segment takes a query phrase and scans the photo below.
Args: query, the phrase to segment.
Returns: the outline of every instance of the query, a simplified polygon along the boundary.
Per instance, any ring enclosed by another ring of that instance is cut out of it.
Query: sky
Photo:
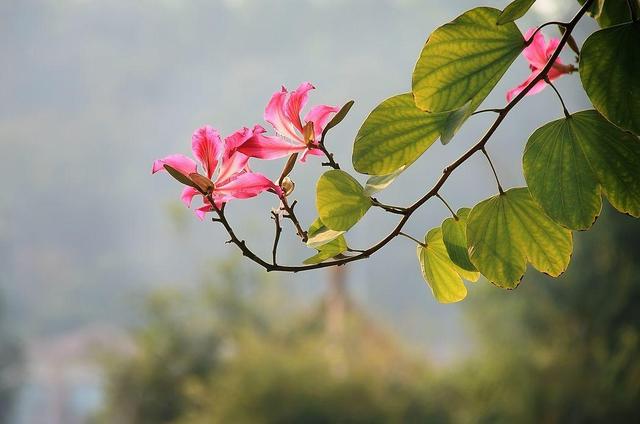
[[[215,262],[240,258],[216,223],[200,222],[178,202],[180,187],[166,175],[150,176],[152,160],[173,153],[189,153],[191,132],[206,123],[226,134],[260,122],[270,95],[282,85],[292,89],[305,80],[318,87],[310,96],[310,104],[340,105],[353,98],[356,104],[345,121],[332,132],[327,142],[344,168],[351,172],[350,158],[354,135],[369,112],[386,97],[409,91],[413,66],[430,31],[479,3],[475,1],[379,0],[234,0],[212,1],[148,0],[12,0],[0,2],[0,53],[4,59],[0,74],[0,174],[3,192],[0,201],[0,287],[14,325],[27,336],[55,334],[95,322],[126,324],[136,321],[138,308],[148,290],[165,286],[191,287],[215,273]],[[381,322],[444,361],[461,347],[460,305],[438,305],[420,275],[413,243],[399,238],[374,257],[348,266],[351,293]],[[521,156],[528,135],[541,124],[561,116],[561,108],[550,89],[521,102],[487,145],[505,187],[522,186]],[[435,144],[379,198],[386,203],[407,205],[431,187],[445,167],[477,140],[490,123],[491,116],[472,117],[450,145]],[[453,175],[442,192],[455,208],[468,207],[495,193],[495,183],[486,162],[478,155]],[[273,228],[268,218],[273,198],[264,197],[230,205],[228,214],[245,239],[260,253],[269,254]],[[315,217],[314,185],[322,170],[317,160],[294,171],[299,218],[308,226]],[[396,220],[373,210],[347,237],[353,247],[367,247],[394,226]],[[565,20],[577,9],[573,1],[538,0],[533,13],[517,23],[522,31],[549,18]],[[323,291],[326,271],[279,276],[295,296],[310,299]],[[418,238],[447,217],[447,210],[434,200],[413,217],[406,230]],[[526,61],[519,58],[482,107],[499,107],[505,104],[504,93],[527,77]],[[571,112],[587,107],[576,75],[561,79],[557,84]],[[293,230],[284,238],[280,257],[292,264],[314,254],[296,241]],[[260,165],[255,168],[275,178],[281,164]],[[574,35],[580,44],[592,22],[579,25]],[[506,1],[484,1],[485,5],[503,7]],[[255,266],[240,259],[237,266]],[[559,36],[552,26],[546,35]]]

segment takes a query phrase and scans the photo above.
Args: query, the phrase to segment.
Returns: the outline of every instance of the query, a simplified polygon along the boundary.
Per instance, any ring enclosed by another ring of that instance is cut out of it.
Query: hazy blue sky
[[[210,259],[236,257],[238,252],[223,243],[226,235],[212,223],[198,221],[176,203],[181,188],[166,176],[149,176],[152,160],[172,152],[188,153],[192,131],[206,122],[225,134],[260,121],[269,96],[283,84],[292,89],[307,79],[317,87],[309,102],[339,104],[354,98],[356,107],[328,141],[343,166],[349,169],[352,140],[367,113],[384,98],[410,90],[411,71],[425,39],[434,28],[479,3],[475,1],[395,0],[226,1],[140,0],[12,0],[0,2],[0,53],[4,59],[0,75],[0,174],[3,192],[0,198],[0,280],[13,315],[27,331],[59,331],[92,320],[125,321],[146,288],[162,285],[193,285],[206,272],[215,272]],[[348,267],[354,293],[382,319],[393,318],[389,324],[420,343],[446,352],[459,307],[437,305],[419,273],[413,244],[400,238],[373,259]],[[506,187],[522,184],[520,158],[527,136],[538,126],[562,113],[550,90],[523,102],[498,132],[489,146]],[[381,197],[390,203],[407,204],[432,185],[443,169],[482,134],[490,116],[474,117],[449,146],[435,145]],[[487,164],[478,156],[448,181],[443,192],[455,207],[470,206],[496,191]],[[242,233],[259,251],[268,252],[272,228],[267,216],[274,199],[267,197],[231,205],[230,214]],[[314,217],[313,186],[321,170],[317,161],[295,171],[301,218],[308,225]],[[374,212],[348,238],[358,248],[378,239],[396,221]],[[487,107],[504,105],[504,92],[525,78],[529,69],[520,58],[485,103]],[[413,219],[407,230],[419,237],[447,215],[441,204],[433,202]],[[563,78],[558,85],[572,111],[586,106],[577,76]],[[282,277],[293,280],[296,293],[317,293],[326,274],[322,271]],[[560,20],[575,9],[574,1],[537,1],[538,12],[558,11]],[[287,236],[281,256],[294,262],[312,254]],[[522,30],[544,21],[540,12],[518,23]],[[277,167],[257,167],[275,177]],[[501,8],[505,1],[484,1]]]

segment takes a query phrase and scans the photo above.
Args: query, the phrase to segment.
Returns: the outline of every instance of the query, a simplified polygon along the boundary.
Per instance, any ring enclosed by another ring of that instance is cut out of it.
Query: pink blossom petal
[[[506,96],[507,102],[511,102],[511,100],[523,91],[529,83],[531,83],[538,73],[534,73],[529,76],[527,80],[522,83],[518,86],[508,91]],[[536,94],[540,92],[545,88],[547,84],[542,80],[540,80],[530,89],[527,95],[532,95]]]
[[[186,186],[183,190],[181,196],[181,200],[187,207],[191,207],[191,202],[192,204],[193,197],[200,194],[195,188]]]
[[[303,82],[297,89],[290,93],[286,103],[286,116],[301,133],[303,131],[303,127],[300,118],[301,111],[307,103],[309,91],[315,88],[310,82]]]
[[[229,156],[225,155],[223,158],[220,169],[220,173],[218,175],[216,179],[216,183],[223,183],[228,180],[232,178],[236,174],[248,171],[248,163],[249,157],[243,153],[236,151]]]
[[[308,155],[321,156],[325,155],[324,154],[321,150],[311,148],[313,149],[305,149],[305,150],[301,156],[300,161],[300,162],[305,163]]]
[[[264,119],[271,124],[277,133],[294,141],[304,142],[300,135],[296,131],[296,127],[287,115],[285,109],[287,97],[287,90],[283,86],[281,91],[274,93],[265,110]]]
[[[269,136],[265,136],[261,134],[253,134],[255,135],[239,147],[238,151],[250,157],[269,160],[284,157],[296,152],[302,151],[306,149],[305,145],[301,143],[291,143],[279,137]]]
[[[216,187],[215,191],[217,196],[230,196],[234,198],[248,198],[253,197],[268,189],[276,189],[277,185],[263,175],[258,173],[247,172],[239,175],[228,183]]]
[[[217,166],[218,160],[223,152],[223,144],[219,134],[216,130],[209,126],[203,126],[195,131],[192,136],[192,148],[194,156],[200,161],[208,178],[211,178]]]
[[[197,164],[192,159],[180,154],[174,154],[158,160],[154,161],[152,169],[152,174],[164,170],[164,165],[167,165],[175,169],[186,176],[197,171]]]
[[[196,208],[194,212],[196,215],[200,220],[204,220],[206,213],[208,213],[212,211],[213,210],[210,204],[207,204],[197,209]]]
[[[341,108],[327,105],[317,105],[310,109],[304,118],[305,122],[314,122],[314,127],[315,139],[319,140],[324,129],[327,124],[336,112],[337,113]]]
[[[547,60],[550,58],[559,45],[560,41],[558,38],[552,37],[551,37],[548,44],[547,45],[545,53]],[[557,62],[560,59],[556,59]]]
[[[224,139],[225,152],[233,152],[247,140],[252,137],[255,130],[265,132],[264,128],[258,125],[251,129],[244,127],[236,131]]]
[[[541,32],[537,32],[531,44],[524,49],[523,54],[527,60],[534,68],[539,69],[543,68],[548,60],[547,50],[545,38]],[[530,39],[536,29],[532,28],[525,33],[525,40]]]

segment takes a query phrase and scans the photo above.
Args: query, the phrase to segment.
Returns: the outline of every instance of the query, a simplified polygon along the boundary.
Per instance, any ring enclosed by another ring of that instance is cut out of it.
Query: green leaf
[[[524,16],[536,0],[514,0],[502,11],[497,21],[497,25],[502,25],[506,23],[512,22]]]
[[[453,217],[445,219],[441,227],[442,229],[443,239],[448,255],[453,263],[465,270],[474,272],[477,271],[475,267],[471,262],[469,258],[467,246],[467,237],[466,233],[467,221],[470,210],[469,208],[462,208],[456,213],[457,219]]]
[[[345,252],[348,248],[345,237],[341,234],[339,237],[328,243],[318,248],[318,253],[310,257],[303,261],[303,263],[308,265],[320,263],[333,258]]]
[[[364,190],[357,180],[344,171],[338,170],[331,170],[324,173],[317,182],[316,203],[317,209],[321,220],[328,228],[338,231],[346,231],[354,225],[361,219],[371,206],[371,200],[364,192]]]
[[[354,103],[354,101],[350,100],[342,107],[326,125],[322,133],[322,140],[328,131],[339,124],[346,116],[350,110]]]
[[[453,138],[456,133],[467,119],[469,118],[474,111],[471,107],[471,101],[470,101],[460,108],[448,113],[448,115],[441,128],[441,133],[440,138],[443,145],[448,144]]]
[[[630,23],[607,28],[593,33],[585,42],[582,49],[579,70],[583,86],[594,107],[606,118],[618,126],[640,136],[640,51],[638,47],[640,40],[640,23]]]
[[[589,229],[601,211],[601,189],[605,192],[611,204],[620,211],[637,217],[640,216],[640,142],[638,138],[615,127],[594,110],[589,110],[576,113],[567,118],[551,122],[536,130],[529,139],[523,157],[524,176],[532,196],[550,217],[567,228],[578,230]]]
[[[472,263],[485,277],[498,286],[504,288],[513,288],[517,287],[526,270],[527,261],[540,271],[556,277],[566,270],[570,260],[572,249],[572,233],[550,219],[535,202],[526,187],[512,189],[481,202],[472,209],[469,215],[467,229],[469,256]]]
[[[480,7],[466,12],[451,22],[435,30],[428,39],[417,62],[413,74],[412,89],[418,108],[431,112],[443,112],[458,109],[470,101],[470,111],[475,110],[482,102],[523,49],[526,43],[517,27],[513,22],[498,26],[496,23],[500,14],[499,9]]]
[[[324,225],[320,218],[316,218],[309,228],[307,232],[308,238],[306,244],[309,247],[314,248],[318,248],[334,240],[344,233],[344,231],[336,231],[330,229]]]
[[[361,173],[376,175],[389,175],[403,166],[407,166],[412,163],[426,151],[435,141],[439,135],[441,127],[447,118],[448,114],[436,114],[426,113],[416,107],[411,92],[392,97],[384,101],[373,110],[362,125],[355,139],[352,159],[355,170]]]
[[[320,218],[316,218],[307,231],[308,236],[307,245],[316,249],[318,253],[306,259],[303,263],[308,265],[311,264],[316,264],[335,257],[347,251],[348,247],[344,235],[344,231],[337,231],[331,230],[324,225]]]
[[[631,20],[628,3],[626,0],[596,0],[589,9],[589,14],[597,21],[601,28],[604,28],[632,21]],[[635,0],[635,6],[636,10],[640,9],[637,0]],[[579,0],[580,5],[584,4],[585,0]]]
[[[462,277],[471,281],[476,281],[479,277],[479,273],[466,271],[456,266],[449,257],[442,236],[442,230],[439,228],[434,228],[427,233],[425,237],[425,246],[417,246],[417,252],[418,258],[423,276],[425,280],[430,286],[434,296],[439,303],[450,303],[459,301],[465,298],[467,294],[467,290],[463,282]]]
[[[367,196],[371,196],[385,189],[395,181],[395,180],[406,168],[406,166],[402,166],[402,167],[392,173],[387,175],[377,176],[373,176],[369,177],[365,185],[364,191]]]

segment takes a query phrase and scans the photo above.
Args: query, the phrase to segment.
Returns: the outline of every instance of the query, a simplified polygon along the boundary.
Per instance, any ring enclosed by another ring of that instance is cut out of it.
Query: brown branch
[[[305,244],[308,238],[307,232],[303,228],[296,216],[294,210],[294,208],[298,201],[294,201],[290,206],[285,195],[280,196],[281,204],[281,209],[287,213],[283,216],[291,221],[294,225],[296,229],[297,234],[301,239]]]
[[[272,262],[275,266],[277,263],[277,251],[281,233],[282,232],[282,228],[280,224],[280,214],[276,212],[272,212],[272,216],[274,220],[275,224],[275,233],[272,251]]]
[[[476,153],[484,150],[485,146],[509,113],[527,94],[539,81],[544,80],[571,35],[572,31],[594,1],[587,0],[569,23],[561,23],[566,29],[557,47],[540,73],[514,98],[503,108],[498,112],[498,116],[480,140],[454,162],[445,168],[441,176],[427,193],[404,210],[402,217],[392,231],[380,241],[367,249],[356,255],[311,265],[293,266],[286,266],[269,263],[259,257],[248,248],[244,240],[238,239],[226,218],[224,214],[224,210],[216,207],[213,202],[210,195],[208,197],[230,237],[229,242],[236,244],[244,255],[268,271],[296,272],[342,265],[352,262],[368,258],[384,247],[399,235],[403,235],[402,230],[414,212],[434,196],[438,196],[438,192],[454,171]],[[321,148],[330,161],[328,165],[339,169],[331,154]],[[538,30],[547,25],[552,23],[546,23],[539,27]],[[526,40],[525,46],[532,41]]]

